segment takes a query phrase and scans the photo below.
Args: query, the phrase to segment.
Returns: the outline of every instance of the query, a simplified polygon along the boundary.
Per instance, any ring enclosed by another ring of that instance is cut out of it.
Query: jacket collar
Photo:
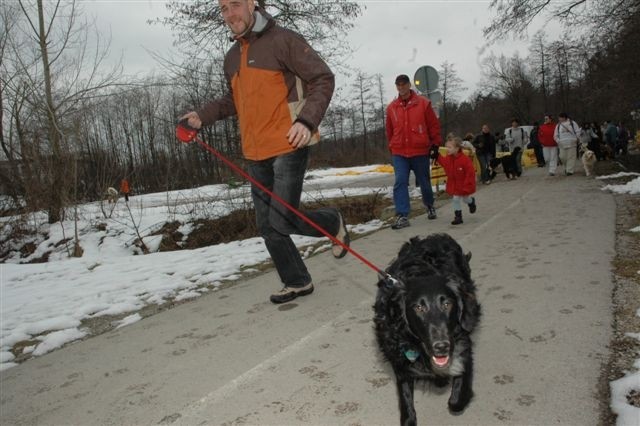
[[[408,105],[412,104],[415,99],[416,96],[416,92],[412,89],[410,89],[410,95],[408,99],[404,100],[399,96],[397,96],[395,101],[398,105],[402,105],[404,104]]]
[[[232,35],[230,38],[231,41],[238,41],[241,39],[248,41],[258,37],[262,36],[265,32],[276,24],[274,18],[269,14],[265,10],[258,6],[256,6],[254,13],[254,22],[251,28],[244,33],[243,35],[239,36]]]

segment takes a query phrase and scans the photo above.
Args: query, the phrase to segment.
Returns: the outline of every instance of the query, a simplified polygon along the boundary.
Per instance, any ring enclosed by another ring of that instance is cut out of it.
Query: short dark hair
[[[410,83],[411,80],[410,79],[407,75],[403,74],[401,74],[397,76],[395,80],[395,84],[405,84]]]
[[[518,119],[516,118],[512,118],[511,122],[515,122],[519,124],[520,123]]]
[[[568,118],[570,117],[566,114],[568,113],[562,112],[558,115],[561,118]]]

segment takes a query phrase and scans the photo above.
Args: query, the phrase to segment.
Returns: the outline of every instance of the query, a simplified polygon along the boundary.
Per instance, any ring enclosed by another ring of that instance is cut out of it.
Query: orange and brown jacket
[[[275,20],[261,8],[256,8],[254,25],[251,31],[235,42],[226,55],[224,63],[224,72],[231,92],[222,98],[205,105],[198,113],[203,125],[209,125],[220,119],[237,114],[239,121],[243,154],[247,159],[259,161],[293,151],[286,136],[293,123],[297,121],[307,126],[313,133],[311,144],[319,141],[318,127],[331,99],[335,84],[334,75],[326,64],[299,34],[276,25]]]

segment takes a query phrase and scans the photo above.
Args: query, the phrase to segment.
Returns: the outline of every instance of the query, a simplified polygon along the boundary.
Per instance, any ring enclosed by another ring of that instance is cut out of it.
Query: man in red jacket
[[[391,228],[400,229],[410,225],[408,218],[410,210],[410,204],[408,187],[410,171],[413,170],[420,187],[423,203],[427,210],[429,219],[435,219],[434,197],[430,180],[429,159],[429,152],[437,149],[441,142],[440,125],[430,101],[426,98],[417,94],[412,90],[409,77],[403,74],[398,76],[395,81],[399,96],[387,106],[386,134],[392,156],[395,178],[393,193],[396,212],[396,220]]]
[[[554,176],[556,171],[558,160],[558,149],[556,141],[554,139],[554,133],[556,125],[554,122],[551,114],[545,114],[544,119],[544,123],[539,127],[538,134],[538,139],[543,149],[543,154],[545,162],[548,166],[548,172],[550,176]]]

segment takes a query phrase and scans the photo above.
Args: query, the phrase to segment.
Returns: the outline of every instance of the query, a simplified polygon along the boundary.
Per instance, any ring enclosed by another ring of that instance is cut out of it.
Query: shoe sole
[[[293,291],[282,297],[278,296],[271,296],[270,301],[275,304],[280,304],[288,302],[294,300],[298,297],[305,296],[313,293],[314,289],[313,285],[308,289],[297,292]]]
[[[339,211],[338,213],[340,218],[340,224],[341,230],[343,230],[345,235],[342,240],[343,244],[348,247],[350,246],[350,237],[347,229],[346,224],[342,215]],[[335,243],[332,247],[332,253],[335,259],[339,259],[344,257],[348,253],[347,249]],[[333,249],[340,249],[340,252],[336,254],[336,251]],[[340,240],[337,235],[336,234],[336,239]],[[339,230],[338,234],[341,232]]]
[[[398,226],[392,225],[391,228],[392,229],[396,230],[405,228],[410,226],[410,224],[407,224],[405,225]]]

